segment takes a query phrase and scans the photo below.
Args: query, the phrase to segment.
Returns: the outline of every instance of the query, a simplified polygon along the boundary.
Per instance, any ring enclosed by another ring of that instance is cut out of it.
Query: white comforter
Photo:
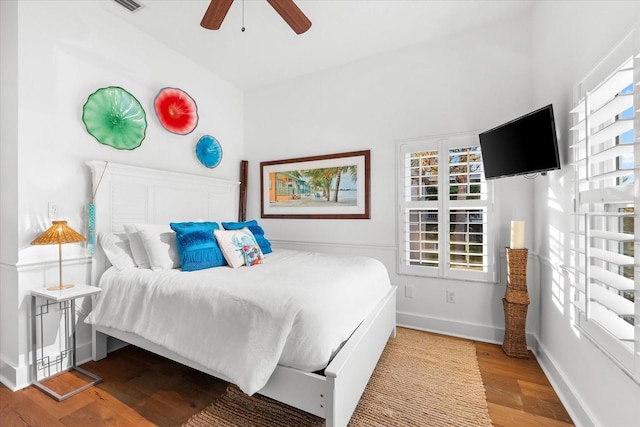
[[[100,279],[101,293],[86,322],[136,334],[225,376],[249,395],[261,390],[278,364],[311,372],[325,368],[330,360],[363,319],[390,289],[389,276],[383,264],[371,258],[282,250],[277,250],[267,256],[261,265],[237,268],[221,267],[192,272],[176,270],[154,271],[143,269],[131,269],[119,272],[113,268],[108,269]]]

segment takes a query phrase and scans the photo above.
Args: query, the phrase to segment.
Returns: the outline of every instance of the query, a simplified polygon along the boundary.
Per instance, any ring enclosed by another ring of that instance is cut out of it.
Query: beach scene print
[[[357,184],[358,166],[354,164],[345,166],[272,172],[269,173],[269,207],[317,207],[356,206],[358,202],[358,188]]]

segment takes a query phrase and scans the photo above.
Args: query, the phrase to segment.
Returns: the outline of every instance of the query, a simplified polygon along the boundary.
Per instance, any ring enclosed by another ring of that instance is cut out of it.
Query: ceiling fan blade
[[[292,29],[297,34],[301,34],[305,32],[310,28],[312,24],[311,22],[298,7],[293,0],[267,0],[270,4]]]
[[[211,0],[211,1],[204,15],[200,24],[204,28],[212,30],[218,30],[220,27],[230,7],[234,0]]]

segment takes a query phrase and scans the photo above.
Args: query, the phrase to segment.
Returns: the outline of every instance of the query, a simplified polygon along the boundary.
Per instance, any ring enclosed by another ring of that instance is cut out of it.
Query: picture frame
[[[318,219],[370,219],[370,150],[364,150],[316,156],[261,162],[261,218]]]

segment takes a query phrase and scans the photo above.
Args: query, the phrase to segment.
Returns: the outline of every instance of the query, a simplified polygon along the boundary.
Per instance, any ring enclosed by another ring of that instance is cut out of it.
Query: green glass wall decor
[[[145,137],[147,124],[145,111],[137,99],[123,88],[112,86],[98,89],[98,90],[89,96],[83,107],[82,120],[87,130],[98,142],[122,150],[132,150],[140,146]]]

